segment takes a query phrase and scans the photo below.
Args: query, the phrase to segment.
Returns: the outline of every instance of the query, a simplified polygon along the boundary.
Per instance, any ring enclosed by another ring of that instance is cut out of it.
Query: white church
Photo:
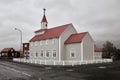
[[[89,33],[90,32],[87,32],[77,33],[76,29],[74,28],[73,24],[69,23],[71,24],[66,24],[58,26],[52,28],[48,28],[48,24],[45,13],[45,9],[44,8],[44,13],[43,17],[41,21],[41,28],[39,30],[35,31],[35,35],[30,41],[30,59],[34,59],[46,61],[76,61],[93,60],[94,48],[94,42],[92,38]]]
[[[29,59],[23,59],[23,63],[24,62],[39,64],[48,65],[79,65],[83,64],[96,63],[97,60],[98,62],[98,56],[96,57],[97,54],[99,54],[95,51],[94,53],[95,48],[94,46],[94,42],[89,32],[84,32],[78,33],[74,27],[72,23],[68,24],[66,24],[58,26],[51,28],[48,27],[48,22],[45,14],[45,10],[44,8],[44,13],[43,17],[41,21],[41,28],[34,32],[36,34],[30,39],[29,44]],[[103,54],[100,54],[99,58],[99,62],[105,62],[103,61],[101,55]],[[22,59],[14,59],[14,61],[21,61]],[[108,60],[108,62],[111,62],[111,60]]]

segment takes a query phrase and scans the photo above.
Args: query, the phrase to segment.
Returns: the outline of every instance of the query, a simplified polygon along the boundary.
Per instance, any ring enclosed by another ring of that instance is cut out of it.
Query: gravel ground
[[[119,60],[118,62],[111,63],[95,64],[86,65],[78,66],[45,66],[37,65],[22,63],[15,62],[9,61],[0,60],[0,80],[120,80],[120,64]]]

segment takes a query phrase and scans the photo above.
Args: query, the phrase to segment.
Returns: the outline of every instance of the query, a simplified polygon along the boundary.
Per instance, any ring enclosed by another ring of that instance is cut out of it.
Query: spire
[[[47,20],[45,14],[46,9],[44,7],[43,11],[44,11],[43,19],[42,17],[41,24],[43,22],[47,22]]]
[[[47,20],[45,15],[44,15],[41,21],[41,23],[44,22],[48,23],[47,22]]]
[[[46,9],[44,7],[43,12],[44,14],[42,19],[41,22],[41,29],[47,29],[47,24],[48,24],[45,14]]]
[[[44,16],[45,14],[46,9],[44,7],[43,11],[44,9]]]

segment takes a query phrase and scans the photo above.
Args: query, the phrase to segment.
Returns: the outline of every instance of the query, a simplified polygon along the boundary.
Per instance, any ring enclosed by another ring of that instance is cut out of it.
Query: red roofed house
[[[40,29],[36,31],[35,30],[35,35],[30,41],[30,45],[29,49],[30,53],[30,59],[34,59],[45,60],[62,61],[66,60],[71,61],[78,61],[89,60],[93,60],[94,47],[94,43],[93,40],[88,32],[78,33],[77,32],[72,24],[67,24],[48,29],[47,23],[48,24],[45,14],[45,12],[42,20],[41,23],[41,29]]]
[[[18,53],[12,48],[5,48],[1,51],[0,56],[2,58],[9,58],[10,59],[19,57],[19,53]]]
[[[102,59],[102,48],[95,47],[97,46],[95,44],[94,49],[94,57],[95,61],[97,59]]]

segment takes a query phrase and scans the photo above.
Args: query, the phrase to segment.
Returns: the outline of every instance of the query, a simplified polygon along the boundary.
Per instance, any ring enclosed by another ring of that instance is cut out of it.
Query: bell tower
[[[42,19],[41,22],[41,29],[47,29],[48,22],[47,21],[45,14],[46,9],[44,8],[43,10],[44,14]]]

